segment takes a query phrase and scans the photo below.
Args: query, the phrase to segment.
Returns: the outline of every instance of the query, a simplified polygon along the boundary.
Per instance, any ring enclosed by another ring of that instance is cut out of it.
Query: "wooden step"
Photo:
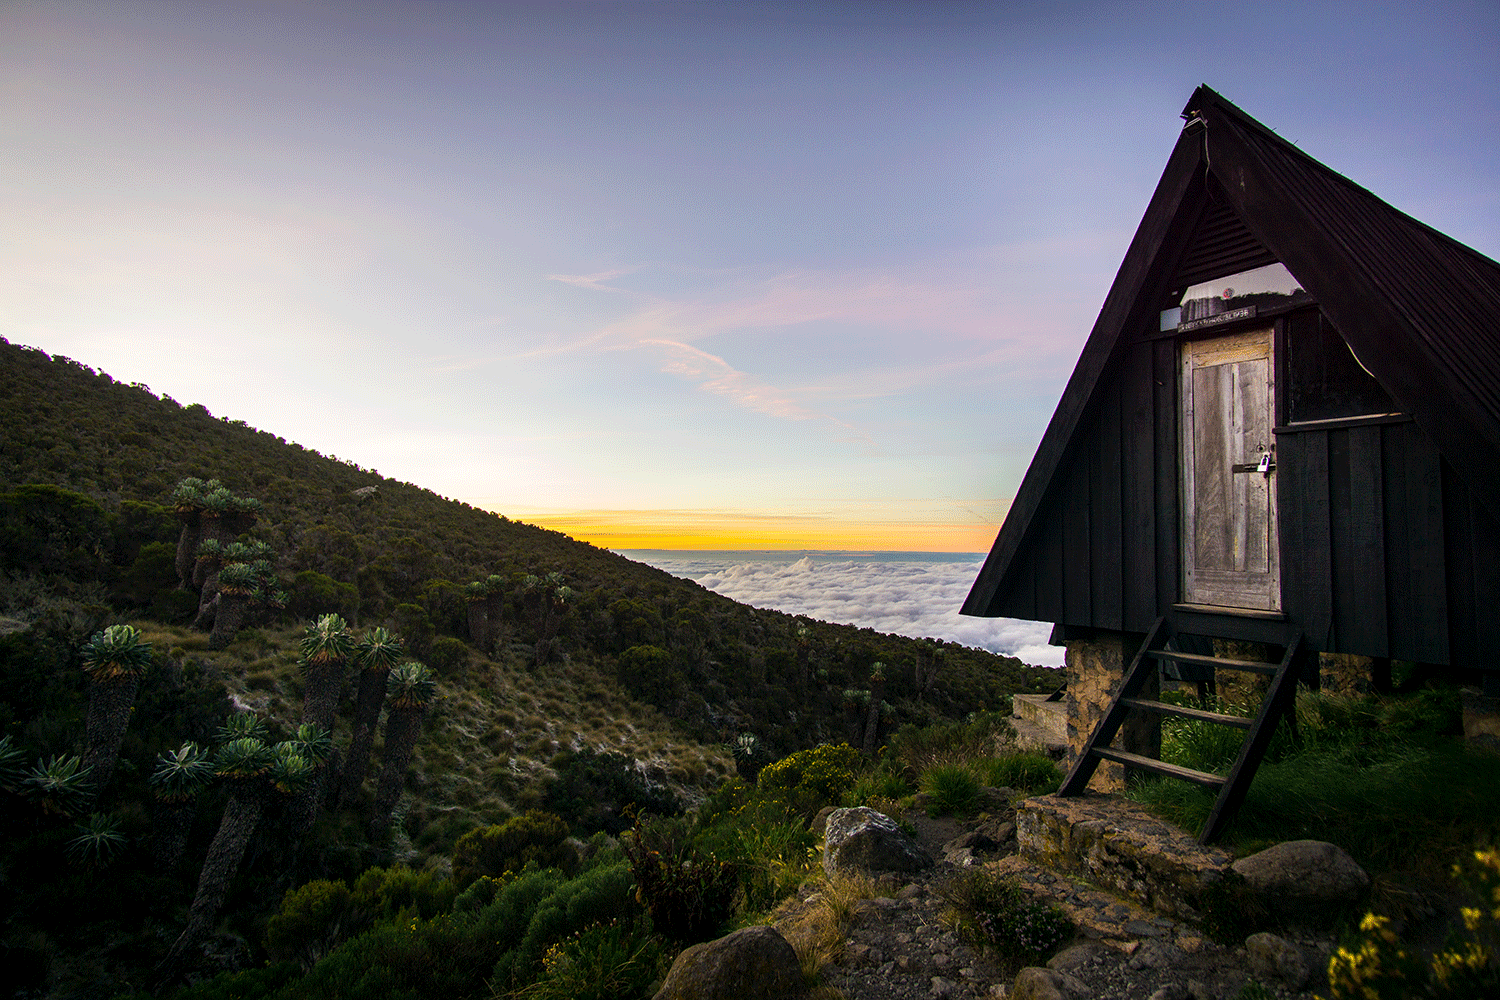
[[[1214,788],[1221,788],[1228,780],[1222,776],[1199,771],[1110,747],[1094,746],[1090,752],[1096,756],[1162,775]]]
[[[1130,707],[1162,714],[1172,715],[1249,730],[1255,720],[1251,718],[1233,716],[1151,700],[1134,698],[1121,698],[1121,703]]]
[[[1208,655],[1187,653],[1163,650],[1146,650],[1142,655],[1155,659],[1204,666],[1217,667],[1274,676],[1280,664],[1253,661],[1234,660]]]

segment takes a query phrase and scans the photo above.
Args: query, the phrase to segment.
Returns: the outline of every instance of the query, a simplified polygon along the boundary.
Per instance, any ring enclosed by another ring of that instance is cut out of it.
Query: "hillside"
[[[144,858],[162,807],[145,779],[185,739],[212,746],[232,709],[255,711],[275,740],[292,737],[312,683],[297,645],[316,616],[339,612],[361,637],[387,626],[435,673],[436,694],[413,748],[412,769],[388,833],[368,832],[379,738],[366,785],[354,800],[322,810],[308,841],[287,840],[288,816],[257,832],[229,896],[230,925],[251,942],[283,891],[316,876],[352,878],[371,864],[444,865],[461,834],[539,806],[564,816],[578,835],[622,829],[626,805],[669,812],[710,792],[727,776],[824,741],[882,742],[904,724],[922,725],[1008,707],[1010,693],[1055,686],[1055,673],[956,644],[919,641],[754,609],[610,552],[450,500],[94,371],[80,363],[0,341],[0,694],[0,737],[8,738],[6,846],[0,866],[6,908],[5,947],[67,966],[68,975],[118,976],[122,941],[157,958],[192,898],[193,881],[231,794],[222,785],[198,798],[186,851],[174,869],[154,871]],[[84,752],[91,688],[79,659],[87,639],[107,625],[129,622],[153,648],[110,783],[88,807],[115,825],[132,860],[100,884],[86,868],[59,877],[62,850],[83,813],[22,794],[24,767]],[[176,557],[181,523],[170,498],[189,477],[220,481],[231,495],[261,504],[239,542],[260,544],[284,603],[219,643],[189,625],[199,610],[198,594],[179,585]],[[352,668],[342,682],[332,739],[339,755],[348,751],[357,681]],[[496,627],[476,633],[469,611],[485,590]],[[566,600],[544,599],[565,584]]]

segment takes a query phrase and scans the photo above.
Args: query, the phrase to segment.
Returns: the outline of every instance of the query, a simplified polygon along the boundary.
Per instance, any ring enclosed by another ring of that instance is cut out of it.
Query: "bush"
[[[314,619],[326,613],[336,613],[351,621],[355,620],[359,607],[360,600],[357,588],[350,584],[342,583],[314,570],[305,570],[294,575],[291,587],[288,611],[299,619]]]
[[[425,661],[438,675],[451,676],[468,665],[470,656],[469,647],[462,640],[448,636],[443,636],[432,641]]]
[[[922,775],[921,788],[930,798],[927,808],[929,816],[937,816],[946,814],[971,815],[977,810],[980,785],[970,766],[959,764],[947,764],[932,767]]]
[[[648,812],[663,815],[678,815],[683,807],[670,790],[648,784],[627,756],[611,752],[597,753],[587,748],[576,751],[563,751],[554,757],[550,765],[557,777],[547,787],[545,802],[547,808],[561,816],[580,834],[603,830],[614,836],[631,827],[630,812]]]
[[[1467,885],[1477,904],[1461,908],[1462,928],[1430,959],[1403,945],[1388,919],[1369,912],[1364,918],[1354,943],[1339,948],[1329,959],[1328,972],[1331,1000],[1392,1000],[1417,995],[1436,998],[1472,998],[1500,996],[1500,849],[1476,850],[1465,865],[1454,865],[1454,875]]]
[[[509,872],[520,872],[529,861],[543,868],[557,868],[566,872],[577,871],[578,854],[566,841],[570,834],[569,826],[554,813],[533,810],[503,823],[471,831],[459,838],[453,853],[453,881],[460,891],[482,876],[497,877]]]
[[[679,820],[664,820],[649,824],[640,821],[622,840],[641,898],[650,913],[654,929],[659,933],[683,944],[691,944],[712,939],[718,934],[733,911],[734,900],[739,887],[735,866],[712,855],[701,855],[690,847],[683,822]]]
[[[287,892],[279,912],[267,921],[265,942],[267,953],[273,961],[294,961],[306,971],[339,944],[369,924],[371,915],[357,906],[347,886],[339,881],[317,880]]]
[[[660,707],[671,706],[687,691],[687,678],[673,661],[671,654],[659,647],[650,644],[633,646],[621,652],[617,664],[617,675],[622,685],[635,697]]]
[[[920,727],[905,724],[890,738],[885,754],[887,766],[902,770],[909,781],[916,781],[920,775],[934,765],[994,756],[1003,744],[1014,735],[1008,719],[998,712],[979,712],[971,715],[966,721]]]
[[[1013,754],[994,759],[986,763],[983,772],[986,782],[993,787],[1009,787],[1028,795],[1048,794],[1060,787],[1064,775],[1056,763],[1046,756],[1038,754]]]
[[[1073,932],[1073,927],[1059,909],[1036,902],[1014,881],[985,867],[978,867],[939,886],[939,893],[957,910],[961,925],[970,937],[993,947],[1004,957],[1017,966],[1045,964],[1046,960]]]
[[[823,744],[808,750],[799,751],[761,769],[757,781],[758,787],[767,791],[811,791],[821,798],[823,804],[838,802],[854,785],[857,771],[863,766],[861,754],[845,742],[837,745]]]
[[[644,1000],[652,995],[652,988],[662,974],[665,956],[657,940],[640,921],[612,920],[577,933],[554,944],[543,956],[541,976],[534,983],[515,994],[518,1000]]]
[[[351,890],[355,903],[379,918],[402,916],[414,913],[423,919],[429,919],[450,911],[459,888],[456,884],[433,871],[416,872],[402,864],[387,869],[372,867],[355,879]]]
[[[619,917],[634,919],[644,915],[635,897],[635,886],[628,863],[622,862],[611,866],[595,869],[571,881],[559,885],[553,893],[538,903],[529,919],[525,933],[516,948],[501,957],[493,969],[493,983],[521,985],[532,980],[541,967],[543,957],[549,946],[572,934]]]

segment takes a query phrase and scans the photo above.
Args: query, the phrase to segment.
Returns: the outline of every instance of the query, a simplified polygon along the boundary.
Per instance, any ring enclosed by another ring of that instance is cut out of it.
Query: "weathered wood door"
[[[1275,370],[1272,357],[1272,333],[1270,329],[1184,344],[1182,348],[1182,406],[1183,598],[1185,603],[1277,611],[1280,600],[1274,454]]]

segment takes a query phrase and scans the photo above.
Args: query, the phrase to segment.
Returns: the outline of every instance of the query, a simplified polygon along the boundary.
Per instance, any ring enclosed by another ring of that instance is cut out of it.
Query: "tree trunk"
[[[346,661],[342,660],[333,660],[325,663],[308,664],[304,697],[303,722],[314,724],[331,734],[334,727]]]
[[[178,513],[182,524],[175,559],[175,567],[179,582],[179,589],[187,589],[191,586],[196,562],[196,553],[201,537],[199,511]]]
[[[222,649],[231,643],[239,630],[249,603],[249,596],[244,594],[232,594],[221,591],[218,596],[217,607],[212,624],[212,629],[209,641],[209,648],[215,650]]]
[[[117,760],[119,750],[130,721],[133,703],[139,687],[139,677],[133,674],[123,677],[92,683],[85,731],[86,748],[82,763],[88,770],[87,779],[96,797],[108,783]]]
[[[391,709],[387,717],[383,766],[371,822],[372,839],[381,839],[390,825],[394,808],[402,793],[406,774],[421,727],[424,708]]]
[[[351,740],[342,780],[338,804],[342,807],[357,798],[364,781],[381,708],[384,702],[389,667],[361,670]]]
[[[863,753],[872,760],[875,756],[878,741],[880,714],[885,684],[884,678],[871,677],[870,701],[866,715],[863,744]]]
[[[212,927],[243,857],[246,846],[261,816],[262,805],[258,795],[251,791],[233,794],[227,805],[218,831],[209,849],[189,914],[187,924],[158,968],[164,984],[173,980],[184,967],[190,950],[198,944]]]
[[[490,640],[490,627],[488,603],[486,599],[470,600],[467,605],[467,622],[470,639],[481,651],[488,652]]]
[[[487,633],[487,644],[483,652],[491,655],[495,653],[502,634],[502,627],[504,619],[504,607],[507,595],[501,591],[487,595],[486,599],[488,624]]]
[[[158,874],[171,875],[181,859],[196,814],[197,804],[196,798],[185,802],[170,802],[157,800],[154,809],[151,848],[154,863]]]

